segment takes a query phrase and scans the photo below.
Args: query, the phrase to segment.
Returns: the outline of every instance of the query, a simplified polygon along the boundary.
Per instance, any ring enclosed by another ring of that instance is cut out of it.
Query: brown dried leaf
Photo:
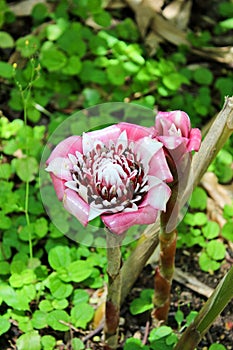
[[[127,4],[132,8],[135,13],[135,15],[139,30],[142,36],[144,37],[156,13],[161,12],[161,8],[164,4],[164,0],[156,0],[158,1],[150,0],[126,0]]]
[[[163,16],[167,19],[171,21],[176,27],[182,30],[188,29],[187,28],[190,18],[192,2],[191,0],[185,1],[187,0],[174,0],[174,1],[167,5],[163,11],[162,12]]]
[[[206,172],[202,178],[201,183],[201,184],[205,189],[208,193],[211,198],[216,202],[219,207],[223,209],[226,204],[230,204],[232,203],[232,199],[229,193],[224,186],[218,183],[218,180],[215,174],[211,172]]]
[[[223,227],[226,222],[227,221],[223,218],[223,214],[222,210],[217,203],[213,199],[209,198],[207,200],[207,212],[209,219],[218,223],[220,227]]]

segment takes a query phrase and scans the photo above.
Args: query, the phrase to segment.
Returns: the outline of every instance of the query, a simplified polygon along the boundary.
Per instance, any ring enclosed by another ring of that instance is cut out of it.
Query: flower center
[[[66,183],[66,186],[75,190],[90,206],[102,211],[107,212],[133,211],[137,210],[137,207],[148,190],[148,181],[147,176],[144,171],[143,165],[133,151],[133,144],[126,147],[122,144],[115,145],[112,141],[109,148],[99,141],[94,144],[94,148],[84,155],[76,151],[76,157],[73,155],[69,155],[71,161],[73,165],[71,172],[73,180]]]

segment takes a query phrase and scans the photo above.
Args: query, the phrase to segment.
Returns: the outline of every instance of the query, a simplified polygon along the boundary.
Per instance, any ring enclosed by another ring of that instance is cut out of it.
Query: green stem
[[[122,257],[120,248],[124,235],[119,236],[110,232],[107,228],[106,230],[107,250],[107,255],[108,265],[107,269],[108,279],[108,291],[106,303],[104,332],[105,338],[105,349],[108,350],[112,349],[116,349],[118,345],[119,328],[120,308],[121,297],[122,275],[121,271],[122,261]]]
[[[193,322],[185,331],[176,345],[175,350],[194,350],[204,335],[208,330],[218,316],[230,301],[233,297],[233,265],[228,272],[220,282],[213,293],[208,300],[204,305]]]

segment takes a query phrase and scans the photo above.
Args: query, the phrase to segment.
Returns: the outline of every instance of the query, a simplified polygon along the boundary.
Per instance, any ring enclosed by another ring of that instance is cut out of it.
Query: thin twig
[[[150,323],[148,320],[146,323],[144,336],[142,342],[143,345],[146,345],[149,333],[150,327]]]

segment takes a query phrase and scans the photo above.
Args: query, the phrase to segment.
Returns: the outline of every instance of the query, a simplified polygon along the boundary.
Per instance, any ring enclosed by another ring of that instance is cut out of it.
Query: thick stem
[[[104,332],[105,340],[105,349],[108,350],[112,349],[116,349],[118,345],[119,322],[120,312],[121,291],[122,281],[122,275],[121,271],[122,261],[121,250],[120,248],[124,235],[118,236],[112,233],[106,228],[107,251],[107,255],[108,265],[107,269],[108,279],[108,291],[106,303],[105,320]]]
[[[176,345],[175,350],[194,350],[204,335],[208,330],[211,325],[212,325],[216,318],[222,311],[233,297],[233,282],[232,284],[233,276],[233,265],[229,271],[220,282],[215,290],[208,300],[204,305],[193,322],[185,331]]]

